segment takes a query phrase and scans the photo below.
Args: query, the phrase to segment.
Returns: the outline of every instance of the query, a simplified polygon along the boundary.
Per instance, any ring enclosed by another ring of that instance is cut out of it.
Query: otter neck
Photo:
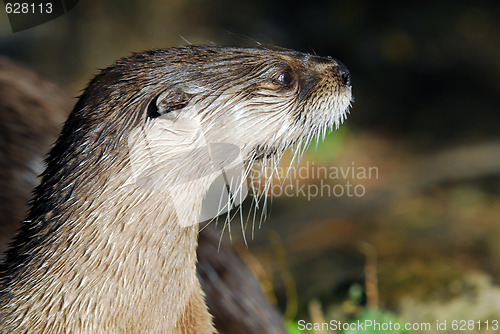
[[[40,217],[31,217],[31,224],[47,224],[38,233],[47,237],[30,250],[34,255],[26,268],[31,268],[29,272],[18,273],[12,285],[13,295],[8,307],[18,308],[13,314],[26,316],[13,322],[18,323],[19,328],[29,328],[30,332],[57,332],[61,329],[88,332],[118,332],[122,331],[150,333],[208,333],[213,331],[196,274],[196,253],[198,228],[195,214],[191,216],[191,224],[180,224],[174,203],[173,193],[167,189],[139,187],[125,158],[121,164],[114,164],[119,173],[97,176],[96,182],[84,177],[85,182],[74,186],[72,194],[66,202],[58,205],[59,210],[52,210]],[[198,184],[185,189],[193,204],[200,203],[206,189]],[[40,313],[49,317],[42,322],[38,320]],[[33,296],[40,294],[44,298],[24,298],[28,295]],[[63,194],[53,194],[58,198]],[[38,212],[35,206],[32,211]]]

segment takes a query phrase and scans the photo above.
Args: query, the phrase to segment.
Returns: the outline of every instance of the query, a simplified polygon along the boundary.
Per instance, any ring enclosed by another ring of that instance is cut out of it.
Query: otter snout
[[[342,79],[343,84],[346,86],[351,86],[351,77],[350,72],[345,64],[337,60],[334,61],[337,63],[339,72]]]
[[[310,58],[310,59],[314,61],[318,64],[321,64],[332,65],[332,63],[335,63],[338,71],[340,75],[342,82],[342,84],[348,87],[351,86],[351,77],[350,72],[346,65],[344,64],[340,61],[336,59],[329,56],[327,57],[323,57],[315,56]]]

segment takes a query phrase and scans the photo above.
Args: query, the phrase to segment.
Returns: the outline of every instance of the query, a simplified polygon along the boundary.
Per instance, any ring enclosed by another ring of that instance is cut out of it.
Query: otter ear
[[[149,105],[147,114],[149,118],[155,118],[166,114],[175,110],[181,109],[187,105],[191,97],[190,95],[185,92],[182,88],[176,86],[165,90],[153,99]]]

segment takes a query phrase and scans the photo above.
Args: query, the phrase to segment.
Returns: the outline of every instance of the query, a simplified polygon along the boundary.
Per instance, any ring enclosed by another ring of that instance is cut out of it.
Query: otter
[[[55,140],[65,119],[76,101],[70,94],[59,85],[48,78],[10,59],[0,56],[0,133],[2,137],[0,145],[0,184],[3,191],[0,195],[0,263],[3,262],[3,254],[25,215],[30,194],[39,181],[38,175],[44,171],[44,155]],[[226,238],[220,240],[219,233],[213,224],[200,226],[197,254],[197,271],[208,306],[218,332],[222,334],[244,333],[286,333],[281,317],[276,307],[268,302],[255,277]]]
[[[198,224],[204,197],[213,181],[225,171],[241,163],[251,166],[256,160],[271,157],[342,124],[351,102],[350,76],[346,67],[336,60],[273,47],[244,48],[207,46],[188,46],[137,53],[122,59],[105,69],[92,80],[79,99],[49,155],[41,183],[35,190],[29,213],[1,269],[0,278],[0,331],[7,333],[42,333],[46,332],[105,333],[133,332],[164,333],[215,333],[196,273],[196,255]],[[231,153],[214,163],[212,151],[218,147],[237,148],[237,158]]]

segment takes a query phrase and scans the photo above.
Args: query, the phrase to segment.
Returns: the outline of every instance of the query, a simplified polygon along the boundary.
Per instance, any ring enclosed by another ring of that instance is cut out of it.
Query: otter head
[[[259,157],[271,155],[286,148],[292,144],[309,139],[314,135],[340,125],[344,120],[352,99],[349,71],[343,64],[331,58],[324,58],[284,49],[267,48],[187,47],[174,50],[173,55],[165,55],[165,76],[169,77],[168,84],[155,100],[155,108],[150,108],[148,116],[181,121],[185,119],[198,122],[207,140],[212,143],[221,142],[236,145],[246,161]]]
[[[188,46],[140,53],[119,61],[95,78],[84,95],[92,96],[92,102],[84,97],[78,102],[85,104],[77,110],[90,110],[86,117],[92,117],[94,129],[85,132],[94,134],[115,132],[115,136],[99,136],[121,141],[126,139],[133,184],[143,188],[168,189],[180,199],[183,213],[178,215],[190,216],[189,221],[198,221],[199,208],[185,203],[189,196],[194,204],[202,201],[191,193],[196,189],[204,196],[208,187],[222,172],[236,168],[244,170],[239,180],[245,177],[249,169],[241,167],[260,159],[279,155],[290,146],[308,143],[312,138],[340,125],[345,118],[352,99],[349,72],[343,64],[331,58],[325,58],[284,49],[263,47],[253,48],[242,48],[207,46]],[[234,181],[240,188],[244,182]]]

